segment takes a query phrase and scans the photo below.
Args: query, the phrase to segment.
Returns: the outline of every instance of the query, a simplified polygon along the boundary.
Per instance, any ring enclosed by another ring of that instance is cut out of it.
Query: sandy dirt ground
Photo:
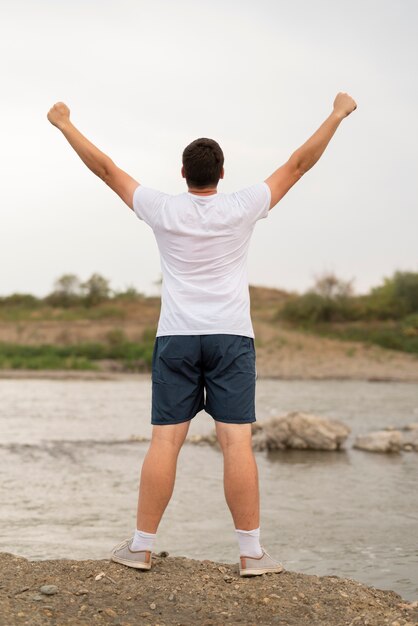
[[[268,323],[258,322],[255,326],[257,341],[257,370],[260,377],[267,377],[309,379],[341,379],[418,381],[418,359],[413,355],[399,352],[357,342],[348,342],[316,336],[294,330],[272,328]]]
[[[286,570],[278,574],[269,574],[252,578],[240,578],[236,565],[169,557],[164,552],[154,556],[151,571],[141,572],[106,560],[94,561],[53,560],[31,562],[9,554],[0,554],[0,626],[29,625],[85,626],[93,624],[172,626],[210,626],[227,624],[301,626],[412,626],[418,624],[418,602],[408,602],[393,591],[381,590],[360,583],[354,580],[331,576],[308,575]]]

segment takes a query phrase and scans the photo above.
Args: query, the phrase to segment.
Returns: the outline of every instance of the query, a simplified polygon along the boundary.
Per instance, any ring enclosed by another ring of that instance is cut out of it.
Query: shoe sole
[[[280,573],[284,571],[284,567],[276,567],[278,568],[252,569],[248,569],[240,570],[240,576],[255,576],[264,574],[269,573]]]
[[[112,561],[137,569],[146,570],[150,570],[151,568],[151,563],[137,562],[133,561],[129,561],[112,555],[111,558]]]

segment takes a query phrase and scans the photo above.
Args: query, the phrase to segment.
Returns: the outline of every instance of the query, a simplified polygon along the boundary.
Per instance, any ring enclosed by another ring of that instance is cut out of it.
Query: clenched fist
[[[344,92],[339,92],[336,97],[333,104],[334,112],[338,114],[342,118],[346,117],[356,109],[357,105],[353,98]]]
[[[48,111],[47,117],[51,124],[52,124],[58,128],[60,128],[62,124],[69,120],[70,115],[70,111],[68,107],[63,102],[59,102],[54,104],[52,108]]]

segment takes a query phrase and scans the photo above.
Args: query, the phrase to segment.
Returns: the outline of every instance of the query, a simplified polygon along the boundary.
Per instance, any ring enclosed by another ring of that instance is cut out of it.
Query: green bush
[[[0,297],[0,306],[3,307],[28,308],[37,308],[42,302],[42,300],[30,294],[22,294],[16,293],[4,297]]]
[[[383,285],[377,287],[372,290],[369,296],[369,304],[378,319],[398,319],[411,314],[418,313],[418,273],[397,271],[391,278],[384,279]]]
[[[141,292],[138,292],[135,287],[132,286],[127,288],[123,291],[116,291],[113,296],[115,300],[120,300],[130,302],[136,302],[145,299],[145,295]]]
[[[43,303],[42,299],[40,299],[30,294],[20,294],[16,293],[5,297],[0,297],[0,319],[7,321],[17,321],[27,319],[32,315],[34,311],[38,311],[42,307]]]
[[[313,292],[308,293],[288,301],[278,313],[278,317],[292,322],[312,324],[327,322],[351,320],[356,318],[354,301],[347,297],[333,298],[322,296]]]
[[[418,337],[418,312],[408,316],[403,319],[401,323],[401,331],[404,336],[411,337]]]

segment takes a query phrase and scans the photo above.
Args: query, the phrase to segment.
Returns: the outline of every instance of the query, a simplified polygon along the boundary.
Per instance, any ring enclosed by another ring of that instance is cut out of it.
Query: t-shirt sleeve
[[[240,209],[244,222],[251,226],[258,220],[265,218],[269,215],[269,211],[271,200],[271,191],[269,186],[265,182],[261,182],[236,192],[236,195]]]
[[[153,229],[156,225],[161,207],[164,205],[166,194],[151,188],[140,185],[135,190],[133,196],[133,209],[138,218],[144,221]]]

